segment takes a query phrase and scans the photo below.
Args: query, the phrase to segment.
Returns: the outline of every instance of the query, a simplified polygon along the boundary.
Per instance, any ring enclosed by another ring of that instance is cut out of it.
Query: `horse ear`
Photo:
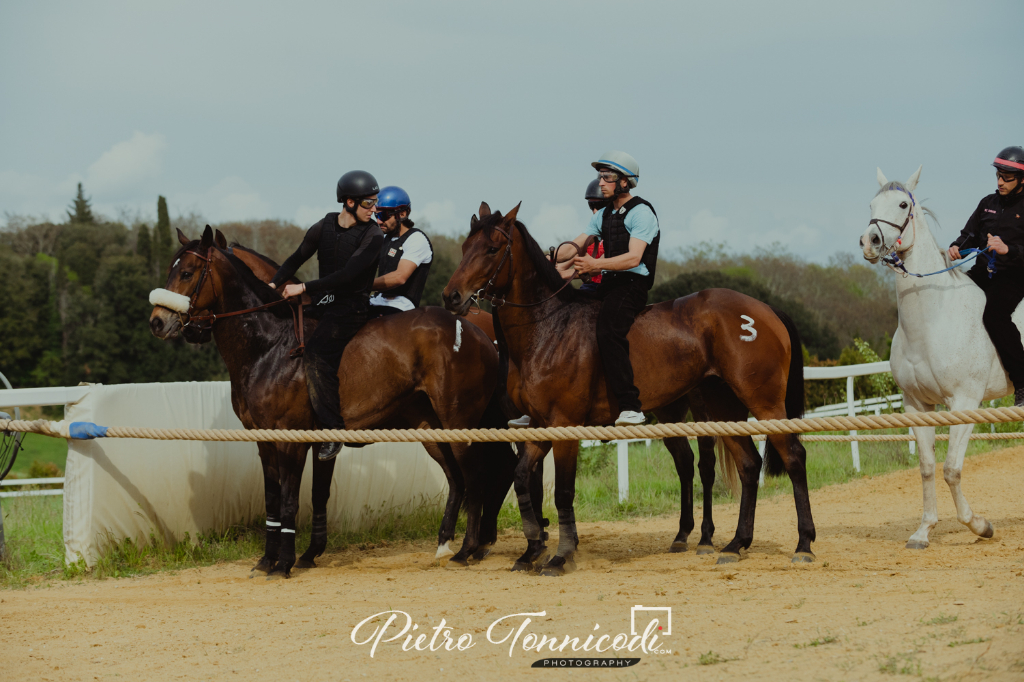
[[[888,182],[887,178],[885,177],[880,168],[876,168],[877,172],[877,180],[880,186],[880,187],[884,187]]]
[[[214,241],[213,231],[211,226],[207,225],[202,235],[200,242],[200,247],[210,247],[213,245]]]
[[[521,201],[506,215],[504,219],[505,223],[510,225],[515,223],[518,211],[521,205]]]
[[[919,166],[917,170],[908,180],[905,186],[907,187],[909,191],[914,191],[919,180],[921,172],[923,166]]]
[[[479,221],[476,215],[475,214],[471,216],[470,224],[471,232],[475,231],[479,222]]]
[[[490,216],[492,212],[489,206],[486,202],[481,202],[481,204],[478,212],[481,219],[484,217]]]
[[[176,228],[179,241],[184,247],[189,244],[191,240],[188,239],[180,229],[181,228]]]
[[[227,250],[227,244],[226,239],[223,233],[218,229],[216,228],[214,238],[215,243],[220,249]]]

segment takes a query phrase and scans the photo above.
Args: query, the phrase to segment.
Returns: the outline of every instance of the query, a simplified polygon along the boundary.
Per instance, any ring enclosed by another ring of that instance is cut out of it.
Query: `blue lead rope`
[[[882,260],[895,268],[897,268],[906,275],[922,278],[947,272],[961,267],[966,263],[977,258],[978,256],[982,256],[986,259],[988,276],[991,280],[996,271],[995,257],[987,253],[988,248],[984,249],[967,248],[960,251],[961,255],[968,254],[954,265],[938,271],[921,274],[909,272],[906,268],[904,263],[900,257],[894,252],[888,256],[884,256]]]

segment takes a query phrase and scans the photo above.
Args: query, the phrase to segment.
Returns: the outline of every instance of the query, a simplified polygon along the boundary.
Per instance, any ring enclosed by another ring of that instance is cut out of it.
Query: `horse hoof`
[[[315,561],[303,558],[299,558],[293,568],[300,568],[304,569],[315,568],[316,566]]]
[[[929,548],[929,541],[921,541],[911,540],[906,543],[905,548],[908,549],[921,550]]]
[[[455,552],[451,549],[449,545],[450,541],[439,545],[436,552],[435,557],[436,560],[440,560],[449,557],[454,556]]]
[[[472,554],[472,558],[476,561],[481,561],[485,559],[491,552],[491,548],[488,546],[478,550]]]
[[[715,551],[713,546],[707,545],[699,545],[696,549],[696,555],[704,555],[713,554]]]
[[[540,570],[540,575],[550,577],[561,577],[576,570],[576,566],[572,557],[562,557],[557,555]]]
[[[990,521],[986,521],[986,526],[983,532],[979,534],[979,537],[988,539],[993,537],[994,533],[994,528]]]
[[[446,567],[460,567],[464,568],[469,566],[469,562],[465,557],[456,555],[458,556],[454,556],[448,560]]]
[[[267,575],[266,580],[269,581],[274,581],[284,579],[289,579],[292,577],[290,571],[274,571]]]
[[[688,551],[688,546],[686,542],[682,541],[674,541],[670,547],[670,553],[682,553]]]
[[[264,558],[259,561],[251,570],[252,575],[251,573],[250,577],[257,572],[268,574],[272,569],[272,563]]]
[[[533,563],[522,561],[516,561],[513,566],[510,570],[513,572],[532,572],[536,569]]]
[[[738,553],[722,552],[716,562],[717,565],[729,564],[738,562],[740,558]]]
[[[804,552],[798,552],[793,555],[791,562],[794,563],[812,563],[815,561],[815,557],[812,553]]]

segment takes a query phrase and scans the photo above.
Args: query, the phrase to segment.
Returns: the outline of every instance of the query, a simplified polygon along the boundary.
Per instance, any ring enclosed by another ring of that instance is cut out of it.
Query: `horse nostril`
[[[160,318],[154,317],[150,321],[151,332],[155,334],[161,331],[163,326],[163,322]]]
[[[859,240],[859,244],[862,249],[864,246],[864,242],[863,235]]]
[[[461,296],[460,292],[456,291],[449,296],[449,301],[451,305],[456,306],[460,305],[461,301]]]
[[[871,240],[872,244],[872,245],[877,246],[879,245],[881,240],[880,239],[877,235],[873,235]]]

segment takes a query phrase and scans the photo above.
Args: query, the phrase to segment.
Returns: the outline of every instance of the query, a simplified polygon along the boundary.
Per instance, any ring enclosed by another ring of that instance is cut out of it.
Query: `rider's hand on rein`
[[[987,245],[989,249],[1000,255],[1006,255],[1009,251],[1008,247],[999,236],[995,236],[988,234],[987,236],[988,240]]]

